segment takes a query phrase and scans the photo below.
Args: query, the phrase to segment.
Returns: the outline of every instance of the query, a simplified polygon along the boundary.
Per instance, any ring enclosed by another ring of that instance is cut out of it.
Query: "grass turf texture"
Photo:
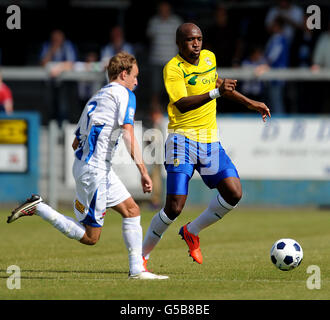
[[[330,299],[329,245],[330,241],[329,224],[329,211],[306,210],[266,209],[249,209],[239,208],[229,214],[222,220],[200,233],[201,247],[204,258],[203,266],[193,263],[187,252],[188,248],[177,233],[180,227],[198,215],[201,211],[194,208],[186,208],[182,214],[167,231],[160,243],[151,256],[148,267],[156,273],[170,276],[170,280],[158,281],[148,281],[128,280],[128,262],[127,253],[121,234],[121,216],[108,210],[100,241],[94,246],[87,246],[67,238],[39,217],[24,217],[11,224],[5,223],[9,211],[0,210],[0,299],[67,299],[156,300],[197,300],[284,299]],[[293,238],[300,243],[304,251],[304,260],[298,268],[292,271],[284,272],[276,269],[271,262],[269,254],[272,245],[276,240],[287,237]],[[7,289],[7,280],[10,275],[6,272],[9,265],[18,265],[21,270],[21,290],[11,290]],[[309,290],[305,282],[312,274],[307,273],[308,265],[318,265],[321,271],[321,289]],[[142,226],[145,233],[154,212],[142,209]],[[72,216],[71,210],[63,210],[64,214]]]

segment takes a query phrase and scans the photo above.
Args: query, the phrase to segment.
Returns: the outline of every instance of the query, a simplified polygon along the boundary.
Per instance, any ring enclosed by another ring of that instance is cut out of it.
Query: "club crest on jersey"
[[[177,158],[175,158],[174,161],[174,167],[175,167],[179,166],[180,162],[181,161]]]
[[[212,62],[210,58],[208,57],[206,57],[204,61],[207,62],[205,63],[211,66],[212,64]]]
[[[135,113],[135,112],[134,108],[129,108],[128,112],[129,116],[129,118],[133,120]]]

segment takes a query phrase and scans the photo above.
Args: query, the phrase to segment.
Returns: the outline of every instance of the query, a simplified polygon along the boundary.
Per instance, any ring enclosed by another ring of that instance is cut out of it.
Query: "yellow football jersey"
[[[180,133],[193,140],[205,143],[218,141],[216,118],[216,98],[196,109],[183,113],[178,110],[174,104],[176,102],[183,97],[203,94],[215,89],[216,83],[218,76],[217,72],[215,55],[210,51],[206,50],[202,50],[200,56],[198,65],[193,65],[186,61],[178,54],[167,63],[163,70],[164,84],[169,97],[168,111],[169,121],[168,128],[170,132],[175,132]]]

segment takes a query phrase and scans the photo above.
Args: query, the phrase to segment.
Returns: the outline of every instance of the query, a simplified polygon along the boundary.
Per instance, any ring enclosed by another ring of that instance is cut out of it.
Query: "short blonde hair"
[[[107,69],[108,77],[110,81],[112,81],[116,79],[122,71],[126,70],[129,75],[131,71],[134,64],[138,64],[136,58],[132,55],[126,52],[122,51],[117,54],[110,59]]]

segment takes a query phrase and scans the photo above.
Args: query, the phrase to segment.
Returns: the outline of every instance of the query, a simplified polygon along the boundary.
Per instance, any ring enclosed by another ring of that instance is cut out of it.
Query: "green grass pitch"
[[[321,300],[330,298],[329,211],[321,211],[310,209],[262,209],[238,208],[226,216],[219,222],[200,233],[201,247],[204,259],[203,265],[194,264],[188,254],[186,245],[177,234],[180,226],[190,221],[201,212],[196,208],[187,208],[168,230],[149,260],[149,268],[156,273],[168,275],[171,279],[164,281],[148,281],[128,280],[128,261],[127,254],[121,234],[121,217],[116,213],[108,211],[100,241],[94,246],[86,246],[67,238],[39,217],[25,217],[11,224],[5,223],[9,210],[0,210],[0,300],[28,299],[37,300],[61,299],[158,300],[235,300],[248,299],[285,300],[316,299]],[[271,263],[269,254],[272,244],[277,240],[286,237],[296,239],[304,249],[304,259],[300,266],[293,271],[285,272],[276,269]],[[21,289],[7,289],[8,274],[6,269],[12,265],[17,265],[21,272]],[[307,281],[313,274],[306,272],[309,265],[317,265],[321,272],[321,289],[308,289]],[[145,232],[154,213],[142,208],[142,225]],[[63,213],[67,215],[74,216],[67,208]]]

